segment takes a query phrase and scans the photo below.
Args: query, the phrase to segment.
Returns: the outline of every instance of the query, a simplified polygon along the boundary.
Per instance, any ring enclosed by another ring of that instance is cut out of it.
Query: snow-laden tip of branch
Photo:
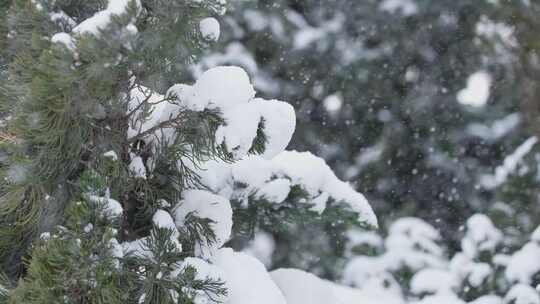
[[[228,164],[212,161],[204,164],[198,172],[201,178],[201,182],[215,192],[235,200],[241,200],[246,199],[252,193],[269,201],[278,204],[284,202],[292,186],[299,186],[306,191],[308,196],[304,202],[312,205],[311,209],[320,213],[324,211],[329,200],[343,203],[358,214],[358,220],[372,227],[377,227],[377,219],[372,209],[363,195],[353,189],[351,185],[338,179],[323,159],[319,158],[308,152],[284,151],[270,160],[257,156],[250,156],[232,164]],[[234,188],[235,183],[246,185],[246,189],[240,190]]]
[[[538,137],[534,136],[529,138],[516,149],[513,153],[509,155],[504,159],[503,164],[495,169],[495,173],[492,175],[483,175],[480,179],[480,183],[484,188],[489,189],[493,189],[498,187],[506,182],[510,175],[515,173],[517,169],[519,164],[523,161],[523,159],[532,149],[538,141]]]
[[[229,153],[236,159],[241,159],[250,152],[260,131],[264,133],[264,150],[261,155],[265,158],[271,158],[284,150],[292,137],[296,124],[296,119],[293,107],[287,103],[276,100],[265,100],[261,98],[255,98],[255,92],[247,74],[242,68],[229,66],[219,66],[211,69],[202,74],[194,85],[179,84],[173,85],[164,96],[140,86],[130,92],[129,108],[136,116],[143,112],[138,108],[150,107],[151,115],[134,123],[128,132],[130,138],[138,137],[142,134],[151,133],[162,135],[164,130],[166,135],[173,135],[174,131],[168,122],[173,120],[185,110],[200,112],[206,110],[218,110],[225,123],[219,126],[215,134],[216,144],[224,146]]]
[[[126,13],[130,3],[134,3],[139,10],[141,9],[141,5],[139,0],[109,0],[108,4],[106,9],[98,12],[91,17],[85,20],[73,28],[73,33],[78,34],[85,34],[98,35],[99,31],[107,27],[110,23],[113,16],[118,16]]]
[[[201,219],[208,219],[212,221],[211,226],[215,236],[214,243],[200,244],[195,248],[196,255],[207,258],[213,255],[217,249],[223,246],[230,238],[232,227],[232,211],[230,203],[226,198],[219,196],[203,190],[186,190],[182,195],[182,201],[175,207],[174,211],[175,223],[178,228],[185,226],[185,221],[190,213]]]

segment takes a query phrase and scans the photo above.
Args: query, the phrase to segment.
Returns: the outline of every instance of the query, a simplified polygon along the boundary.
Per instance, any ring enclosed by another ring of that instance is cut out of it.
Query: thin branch
[[[148,135],[155,133],[158,130],[163,129],[169,127],[173,127],[176,125],[180,124],[180,122],[184,120],[184,116],[180,114],[180,115],[177,116],[168,120],[161,122],[158,124],[140,133],[133,137],[128,139],[128,143],[132,143],[139,139],[143,138]]]
[[[15,135],[8,133],[9,132],[0,131],[0,143],[6,143],[4,142],[11,143],[16,143],[16,139],[17,139]]]

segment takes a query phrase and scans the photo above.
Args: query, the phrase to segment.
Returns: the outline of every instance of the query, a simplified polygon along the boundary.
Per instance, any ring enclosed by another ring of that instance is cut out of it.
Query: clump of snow
[[[62,10],[61,10],[49,13],[49,17],[51,21],[61,26],[66,26],[66,25],[72,28],[76,26],[76,22]]]
[[[287,197],[288,191],[285,186],[299,186],[306,191],[308,196],[304,202],[312,205],[312,210],[322,213],[326,207],[327,202],[330,198],[338,202],[342,202],[354,212],[358,213],[358,220],[376,228],[377,224],[376,217],[364,196],[356,191],[347,183],[339,180],[323,160],[308,152],[284,151],[270,160],[257,156],[250,156],[232,164],[225,164],[212,161],[202,164],[197,172],[201,178],[201,182],[213,191],[231,199],[247,203],[248,198],[251,194],[268,199],[273,202],[278,203]],[[270,187],[277,191],[273,195],[268,194]],[[244,186],[240,189],[235,188],[239,184]]]
[[[528,285],[522,284],[517,285],[513,286],[504,298],[504,304],[540,304],[540,296],[535,289]]]
[[[257,135],[258,128],[262,125],[266,139],[265,150],[262,155],[266,158],[270,158],[285,149],[291,138],[295,128],[295,116],[294,109],[287,103],[276,100],[266,100],[259,98],[255,98],[255,92],[247,74],[242,68],[229,66],[219,66],[206,71],[201,75],[193,86],[182,84],[177,84],[168,89],[167,96],[175,99],[175,103],[184,108],[194,111],[202,111],[206,109],[218,109],[226,123],[219,127],[215,135],[217,145],[224,144],[229,152],[237,159],[244,157],[250,150]]]
[[[132,159],[129,165],[129,169],[133,176],[137,178],[146,179],[146,169],[143,162],[142,158],[140,156],[136,156],[132,155]]]
[[[98,203],[102,205],[104,209],[105,216],[109,216],[118,217],[122,215],[123,211],[122,205],[117,201],[111,198],[106,197],[102,197],[94,195],[88,195],[89,202]]]
[[[157,93],[144,86],[137,86],[129,92],[127,113],[133,113],[128,130],[128,138],[132,138],[170,119],[170,118],[178,115],[181,109],[178,105],[168,102],[164,96]],[[155,132],[155,136],[166,136],[166,140],[172,136],[173,130],[170,128],[163,128]],[[145,115],[147,111],[151,111],[151,115]]]
[[[149,240],[146,238],[141,238],[136,240],[128,242],[123,242],[121,245],[125,256],[126,255],[130,255],[135,257],[149,259],[153,259],[153,255],[151,251],[147,248],[146,243]]]
[[[272,180],[268,182],[259,189],[256,193],[256,198],[263,198],[271,202],[282,203],[287,197],[291,189],[291,180],[284,178],[277,178],[279,179]]]
[[[115,259],[114,263],[116,268],[119,269],[120,267],[120,263],[119,259],[123,259],[124,255],[123,247],[121,246],[116,238],[112,238],[109,242],[109,247],[111,254]]]
[[[40,239],[45,241],[50,239],[51,235],[50,232],[44,232],[40,234]]]
[[[346,247],[345,251],[348,256],[352,255],[355,247],[360,246],[367,246],[372,249],[379,250],[382,248],[384,243],[382,237],[376,233],[371,231],[366,231],[357,229],[347,231],[347,240]]]
[[[507,278],[510,282],[517,282],[521,283],[526,284],[532,283],[533,277],[538,274],[540,274],[540,245],[536,242],[529,242],[522,248],[518,251],[513,254],[510,259],[506,269],[505,274]]]
[[[220,33],[220,25],[218,21],[214,18],[210,17],[206,18],[205,18],[200,21],[199,26],[200,31],[203,38],[210,41],[216,41],[219,39]]]
[[[85,20],[79,24],[74,28],[72,32],[78,34],[85,34],[98,35],[100,30],[104,29],[106,27],[110,24],[112,16],[115,15],[119,16],[120,15],[125,14],[130,4],[131,3],[135,3],[136,7],[140,9],[141,5],[139,0],[109,0],[108,4],[106,9],[98,12],[93,16]]]
[[[196,248],[196,254],[203,257],[209,257],[230,238],[232,226],[232,211],[230,203],[226,198],[219,196],[203,190],[187,190],[182,193],[182,199],[178,205],[174,208],[174,216],[176,225],[179,229],[184,225],[186,217],[191,213],[195,216],[212,220],[213,222],[211,225],[216,238],[214,244],[199,244]]]
[[[273,238],[270,234],[263,232],[258,232],[253,239],[243,251],[243,252],[256,258],[267,267],[271,266],[272,259],[272,255],[275,249],[275,242]]]
[[[203,281],[209,279],[215,282],[225,282],[225,276],[222,270],[218,267],[214,265],[210,264],[204,260],[197,258],[188,257],[182,262],[181,267],[174,272],[173,276],[177,273],[184,271],[188,266],[196,270],[195,279]],[[219,294],[208,294],[203,291],[197,290],[190,290],[187,292],[195,293],[194,298],[194,303],[227,303],[227,295]]]
[[[228,292],[228,303],[233,304],[288,304],[281,291],[272,280],[264,265],[254,258],[243,253],[234,252],[231,248],[221,248],[212,259],[213,264],[222,269],[224,278]]]
[[[247,74],[242,68],[231,66],[219,66],[208,70],[201,75],[193,86],[182,85],[180,92],[176,84],[172,87],[168,95],[175,95],[182,106],[194,111],[203,111],[205,108],[226,110],[242,104],[246,104],[255,97],[255,92]]]
[[[436,229],[421,219],[409,217],[404,217],[394,222],[390,228],[389,235],[385,241],[385,246],[387,250],[385,257],[386,261],[392,268],[397,269],[405,267],[416,270],[429,266],[434,267],[440,267],[444,265],[443,258],[443,250],[437,243],[440,239],[440,234]]]
[[[59,43],[64,45],[68,50],[73,51],[76,49],[75,41],[72,36],[64,32],[61,32],[56,34],[51,37],[51,42],[54,43]]]
[[[497,246],[502,240],[502,233],[495,227],[490,219],[485,214],[475,214],[468,219],[466,225],[466,234],[462,240],[461,245],[463,252],[471,258],[477,257],[483,251],[494,252]]]
[[[111,151],[113,150],[109,151],[103,154],[104,157],[109,158],[114,161],[117,161],[118,160],[118,156],[115,151]]]
[[[220,126],[216,132],[216,144],[225,144],[228,151],[234,155],[237,160],[248,154],[257,135],[257,131],[260,123],[263,123],[266,139],[265,150],[262,156],[267,158],[271,158],[284,149],[289,142],[295,127],[295,116],[294,111],[290,105],[281,101],[273,100],[268,101],[258,98],[243,106],[230,109],[224,110],[223,115],[226,121],[225,125]]]
[[[411,292],[419,295],[424,294],[434,294],[442,292],[450,292],[458,286],[458,282],[452,273],[442,269],[427,268],[421,270],[415,274],[411,281]]]
[[[418,12],[418,8],[415,2],[411,0],[385,0],[380,3],[379,8],[380,10],[388,12],[394,14],[398,12],[405,16],[410,16],[415,14]]]
[[[358,256],[350,260],[346,266],[343,273],[343,282],[348,285],[358,287],[363,287],[370,284],[368,283],[373,280],[378,281],[391,277],[384,260],[378,257]]]
[[[328,193],[334,200],[344,202],[355,212],[359,213],[359,220],[365,222],[373,227],[377,227],[377,220],[372,210],[364,196],[353,189],[349,184],[338,179],[322,158],[319,158],[308,152],[285,151],[276,156],[272,161],[288,176],[291,177],[293,184],[301,185],[307,191],[314,196],[324,192]]]
[[[491,81],[492,83],[491,76],[487,72],[483,71],[479,71],[471,75],[468,79],[466,88],[465,88],[458,92],[457,97],[458,102],[464,105],[467,105],[475,107],[481,107],[485,105],[489,99],[490,93]]]
[[[181,253],[182,247],[178,239],[180,235],[175,223],[173,219],[170,214],[166,211],[160,209],[155,212],[152,218],[152,222],[156,227],[170,230],[172,232],[171,237],[171,241]]]
[[[92,223],[88,223],[83,229],[84,232],[89,233],[93,230],[93,225]]]

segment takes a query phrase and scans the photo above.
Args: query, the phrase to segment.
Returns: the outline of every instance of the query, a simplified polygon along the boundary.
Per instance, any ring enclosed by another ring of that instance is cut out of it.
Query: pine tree
[[[285,102],[257,98],[249,77],[243,69],[229,66],[216,67],[201,74],[192,85],[185,84],[187,67],[201,51],[220,37],[219,24],[215,18],[225,11],[225,1],[113,0],[78,1],[14,0],[7,13],[9,32],[7,53],[2,57],[9,62],[7,82],[2,87],[1,106],[5,114],[0,153],[0,272],[7,274],[0,282],[0,302],[27,303],[285,303],[285,296],[259,261],[238,251],[248,245],[249,239],[261,231],[286,239],[289,246],[300,240],[294,233],[307,227],[324,231],[329,225],[335,233],[327,237],[327,242],[340,242],[348,227],[371,228],[378,223],[365,198],[335,176],[323,160],[307,152],[285,151],[295,127],[294,109]],[[313,254],[295,253],[295,259],[315,258]],[[288,256],[280,258],[279,265],[293,264]],[[331,272],[322,262],[319,273]]]

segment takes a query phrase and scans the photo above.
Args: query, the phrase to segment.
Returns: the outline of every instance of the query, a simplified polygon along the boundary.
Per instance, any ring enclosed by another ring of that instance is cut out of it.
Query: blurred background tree
[[[477,212],[497,213],[523,210],[528,219],[521,219],[517,231],[530,232],[538,223],[538,179],[536,175],[536,146],[532,144],[525,158],[496,185],[487,185],[489,177],[496,177],[496,168],[521,145],[540,131],[537,96],[540,91],[538,87],[538,22],[535,17],[539,5],[528,1],[427,1],[415,0],[355,1],[347,0],[317,1],[313,0],[249,1],[231,1],[220,50],[209,53],[192,70],[196,75],[208,67],[220,64],[240,64],[254,74],[256,87],[267,98],[284,98],[296,103],[299,124],[291,148],[314,151],[335,168],[339,176],[351,182],[370,199],[383,222],[389,223],[399,216],[419,216],[437,227],[453,250],[460,249],[456,232],[468,217]],[[521,180],[514,183],[514,175]]]

